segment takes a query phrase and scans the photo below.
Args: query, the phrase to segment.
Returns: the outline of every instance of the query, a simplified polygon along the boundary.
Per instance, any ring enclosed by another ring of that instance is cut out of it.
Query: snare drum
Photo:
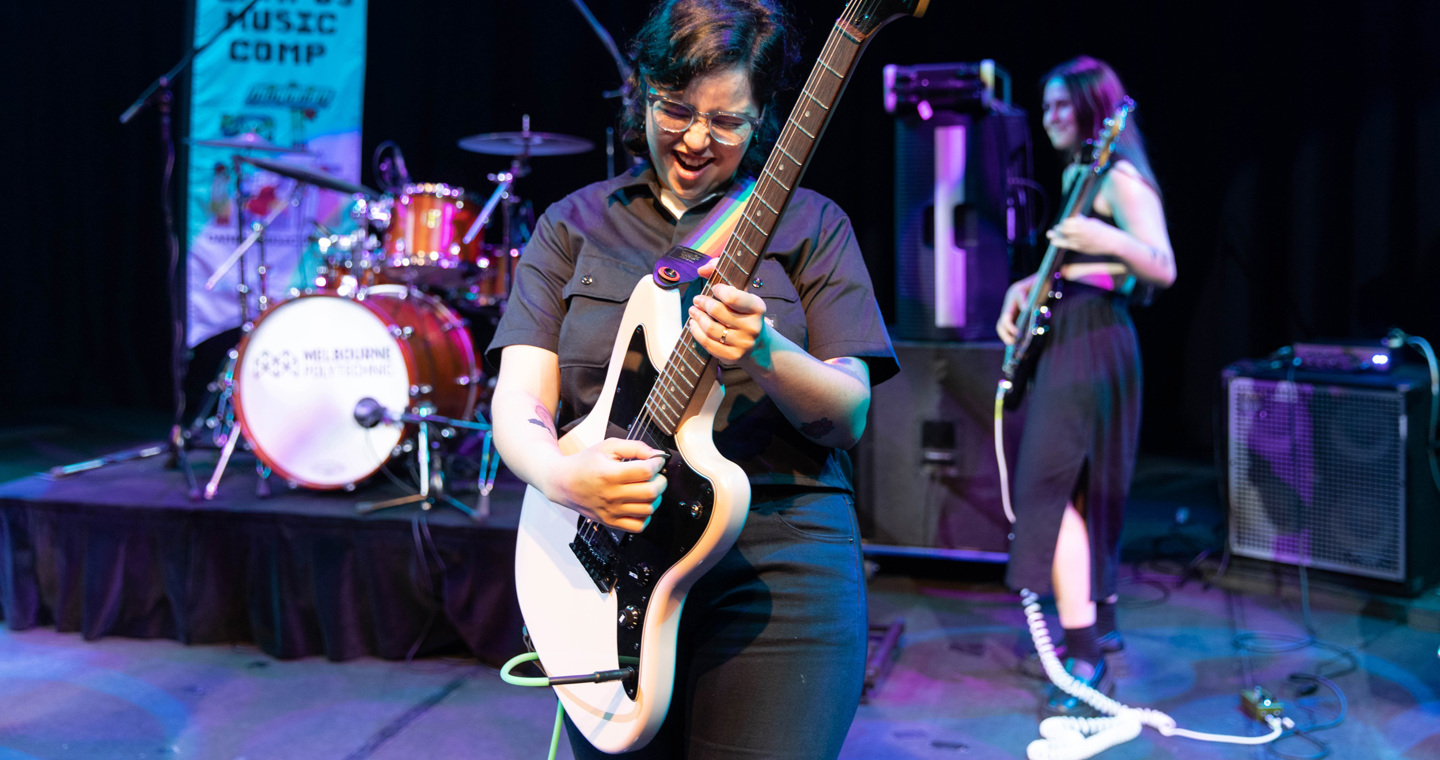
[[[269,310],[241,342],[235,370],[234,397],[237,417],[257,456],[281,477],[307,488],[332,489],[352,485],[379,470],[403,438],[405,425],[385,422],[367,429],[355,420],[356,405],[366,397],[395,412],[420,409],[446,417],[468,420],[474,408],[479,376],[470,335],[454,311],[436,299],[401,286],[390,285],[361,290],[353,299],[325,293],[298,296]]]
[[[479,205],[467,199],[462,188],[435,183],[406,185],[393,205],[383,248],[384,274],[390,281],[448,287],[456,286],[474,269],[482,243],[479,236],[468,245],[460,242],[478,215]]]

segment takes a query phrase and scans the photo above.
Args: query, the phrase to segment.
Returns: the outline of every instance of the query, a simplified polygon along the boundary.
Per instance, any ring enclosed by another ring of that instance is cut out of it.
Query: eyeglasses
[[[759,126],[760,119],[744,114],[720,111],[707,113],[698,111],[690,104],[670,99],[652,91],[647,96],[658,127],[667,133],[683,133],[692,126],[697,117],[705,120],[710,136],[718,143],[729,146],[736,146],[746,141]]]

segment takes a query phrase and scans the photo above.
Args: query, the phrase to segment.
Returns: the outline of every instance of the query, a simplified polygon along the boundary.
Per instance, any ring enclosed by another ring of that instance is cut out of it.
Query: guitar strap
[[[754,191],[756,180],[753,176],[735,180],[730,189],[694,231],[657,261],[653,274],[654,283],[665,289],[673,289],[698,277],[698,270],[709,258],[718,257],[740,219],[745,206]]]

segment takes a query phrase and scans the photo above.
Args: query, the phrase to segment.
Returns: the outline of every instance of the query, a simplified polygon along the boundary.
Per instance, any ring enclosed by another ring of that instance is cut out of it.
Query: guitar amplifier
[[[1240,362],[1222,373],[1226,427],[1223,474],[1229,510],[1228,547],[1234,555],[1338,573],[1377,583],[1380,590],[1414,595],[1439,579],[1436,543],[1440,538],[1440,502],[1428,452],[1430,395],[1428,377],[1416,368],[1398,367],[1386,376],[1290,371],[1266,362]]]

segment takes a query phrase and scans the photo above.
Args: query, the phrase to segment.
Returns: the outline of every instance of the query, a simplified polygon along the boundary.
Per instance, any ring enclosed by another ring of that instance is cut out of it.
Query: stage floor
[[[436,654],[409,659],[365,654],[330,660],[327,652],[275,654],[249,640],[183,644],[169,638],[60,632],[43,622],[25,630],[0,630],[0,758],[98,758],[177,757],[260,760],[396,758],[543,758],[555,709],[547,691],[506,686],[491,668],[460,648],[433,641]],[[1188,576],[1184,568],[1199,550],[1219,548],[1213,477],[1204,463],[1148,460],[1139,469],[1126,536],[1126,560],[1119,618],[1128,646],[1118,664],[1118,700],[1167,711],[1186,729],[1251,735],[1261,731],[1238,711],[1240,690],[1258,684],[1275,693],[1300,725],[1322,726],[1338,716],[1342,706],[1328,685],[1290,680],[1293,673],[1327,676],[1345,694],[1345,721],[1312,734],[1337,758],[1440,758],[1440,596],[1433,589],[1414,599],[1381,598],[1340,585],[1311,583],[1307,602],[1317,644],[1274,653],[1278,638],[1243,645],[1245,632],[1304,639],[1306,614],[1294,568],[1232,569],[1217,577],[1218,558],[1206,559]],[[1023,758],[1035,731],[1045,686],[1033,676],[1020,604],[998,583],[999,566],[878,557],[869,589],[872,624],[904,623],[903,637],[858,713],[841,758]],[[326,494],[282,491],[256,506],[253,470],[241,462],[226,478],[216,503],[197,505],[185,498],[183,480],[154,459],[109,468],[55,484],[30,476],[0,487],[8,509],[36,509],[33,500],[64,485],[67,503],[87,502],[102,511],[145,508],[160,517],[217,511],[230,520],[294,519],[330,534],[345,524],[408,538],[419,512],[408,507],[357,519],[352,502],[376,493]],[[502,488],[492,523],[479,526],[452,509],[423,515],[442,556],[465,563],[455,552],[491,533],[495,552],[514,526],[505,516],[519,491]],[[1139,739],[1099,755],[1104,758],[1258,758],[1264,750],[1163,737],[1148,729]],[[91,444],[64,443],[25,460],[35,470],[96,454]],[[1290,757],[1313,757],[1319,750],[1301,738],[1288,738],[1276,747]],[[142,471],[150,490],[118,496],[117,480]],[[0,437],[0,457],[13,452],[16,439]],[[51,426],[44,434],[54,442],[64,437]]]

